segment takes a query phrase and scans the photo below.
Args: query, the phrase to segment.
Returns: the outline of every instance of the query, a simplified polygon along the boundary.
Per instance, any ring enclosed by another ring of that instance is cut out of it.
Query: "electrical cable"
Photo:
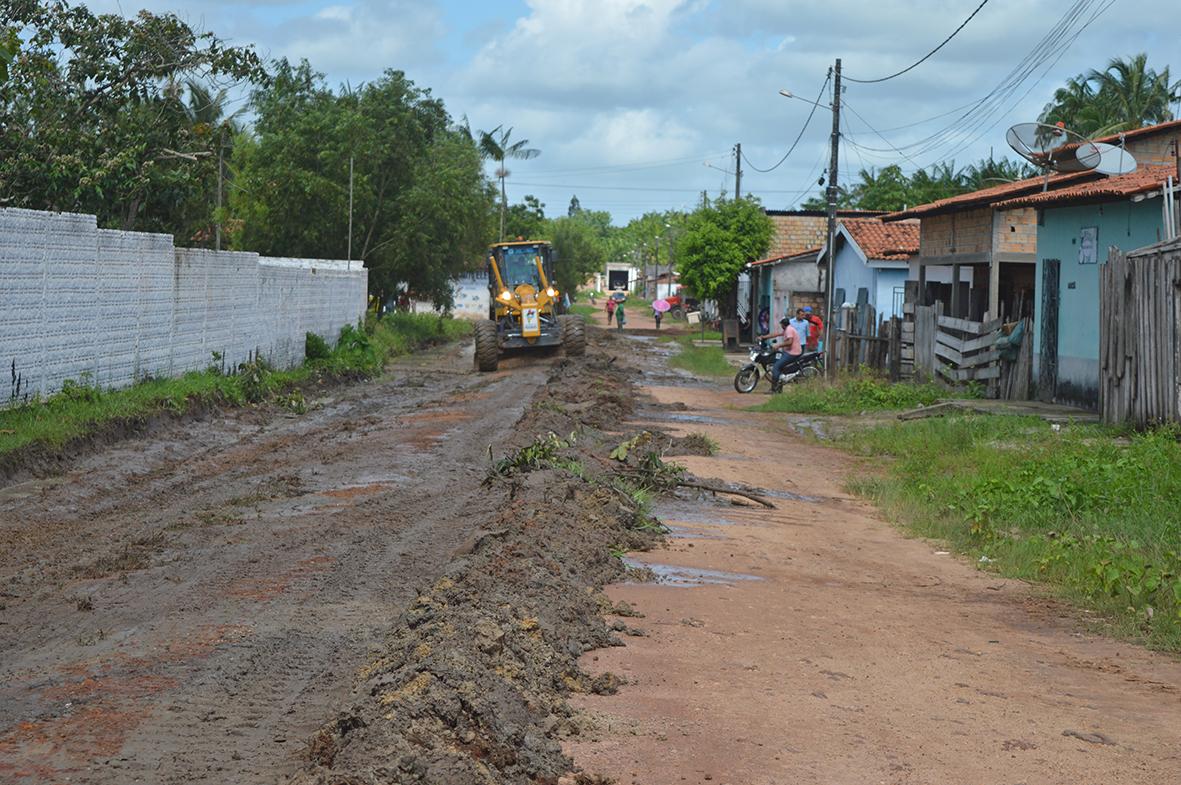
[[[830,69],[827,77],[820,90],[816,100],[814,102],[806,120],[789,149],[777,163],[768,169],[763,169],[754,165],[745,154],[742,154],[742,158],[752,170],[761,173],[768,173],[773,171],[783,164],[794,151],[808,127],[819,105],[819,101],[827,87],[832,77],[832,70]]]
[[[849,77],[845,77],[848,81],[863,84],[874,84],[887,81],[902,75],[917,67],[935,54],[954,38],[983,8],[989,0],[982,0],[975,10],[941,43],[937,47],[908,67],[888,76],[876,79],[864,80]]]
[[[916,155],[924,155],[944,146],[956,145],[997,114],[1012,95],[1030,76],[1057,52],[1060,58],[1063,51],[1060,43],[1068,37],[1072,43],[1086,26],[1093,22],[1108,6],[1097,12],[1076,31],[1072,31],[1078,19],[1091,9],[1098,0],[1077,0],[1036,45],[990,92],[968,106],[968,110],[947,126],[913,142],[882,148],[861,145],[862,150],[879,153],[899,153],[903,150],[914,150]]]

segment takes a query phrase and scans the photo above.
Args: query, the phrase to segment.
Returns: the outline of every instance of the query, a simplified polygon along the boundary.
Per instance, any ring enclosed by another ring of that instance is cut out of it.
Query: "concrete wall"
[[[1100,327],[1099,322],[1099,272],[1107,257],[1109,247],[1114,246],[1126,252],[1157,242],[1162,226],[1160,198],[1136,203],[1129,201],[1096,205],[1045,209],[1043,223],[1038,229],[1038,257],[1035,279],[1039,292],[1043,278],[1042,259],[1060,259],[1060,269],[1057,397],[1064,401],[1096,407],[1098,400]],[[1079,256],[1082,228],[1098,227],[1096,264],[1080,264]],[[1034,330],[1034,356],[1036,365],[1040,356],[1042,309],[1040,293],[1035,307]]]
[[[61,389],[64,380],[88,377],[102,387],[122,387],[148,376],[174,376],[210,366],[215,351],[229,368],[257,353],[283,368],[303,362],[305,332],[316,332],[332,342],[343,326],[362,319],[366,305],[367,273],[359,262],[259,258],[257,254],[173,248],[171,236],[97,229],[94,216],[2,208],[0,214],[0,362],[8,374],[19,377],[21,398],[28,394],[49,395]],[[7,403],[15,392],[15,384],[0,386],[0,404]]]
[[[807,305],[817,306],[815,293],[823,291],[820,269],[812,258],[805,261],[787,262],[771,265],[771,324],[775,325],[784,315],[793,316],[796,308]]]

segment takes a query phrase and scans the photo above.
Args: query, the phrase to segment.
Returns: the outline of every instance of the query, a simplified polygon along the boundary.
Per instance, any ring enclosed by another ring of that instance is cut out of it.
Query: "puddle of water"
[[[642,412],[641,416],[646,419],[659,420],[665,420],[677,422],[723,425],[727,424],[726,420],[708,416],[687,413],[669,412]]]
[[[821,501],[821,497],[809,496],[788,491],[767,489],[758,489],[756,493],[774,498],[778,498],[790,500],[814,503]]]
[[[668,531],[668,536],[673,539],[726,540],[731,539],[723,534],[705,532],[695,529],[691,529],[687,527],[665,524]]]
[[[652,513],[663,522],[674,521],[686,523],[692,523],[724,526],[735,525],[737,521],[723,517],[720,513],[703,510],[701,506],[692,507],[676,504],[657,504]]]
[[[709,585],[733,585],[741,581],[761,581],[761,577],[747,574],[644,562],[625,557],[623,561],[628,567],[639,570],[650,570],[654,575],[658,584],[687,587]]]

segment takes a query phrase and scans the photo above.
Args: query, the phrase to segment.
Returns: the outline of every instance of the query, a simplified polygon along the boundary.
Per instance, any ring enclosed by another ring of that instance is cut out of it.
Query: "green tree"
[[[699,209],[689,216],[685,230],[678,243],[678,268],[681,283],[689,288],[698,298],[716,300],[724,317],[733,317],[736,306],[735,298],[738,276],[746,265],[764,255],[768,250],[774,231],[773,225],[757,201],[750,199],[720,201]]]
[[[408,291],[442,306],[450,305],[452,276],[475,265],[490,236],[495,194],[482,172],[482,157],[474,142],[453,126],[442,103],[398,71],[386,71],[380,79],[353,90],[331,91],[305,61],[296,67],[280,60],[272,83],[255,94],[253,104],[257,117],[253,138],[241,142],[233,211],[245,223],[239,246],[270,255],[344,259],[351,244],[352,258],[363,260],[370,271],[370,290],[384,302]],[[354,163],[353,230],[349,236],[349,159]]]
[[[0,83],[7,81],[10,65],[15,58],[19,50],[20,42],[18,31],[12,28],[0,28]]]
[[[1148,66],[1146,53],[1141,53],[1128,58],[1112,58],[1103,70],[1093,70],[1069,79],[1064,87],[1058,89],[1043,111],[1040,121],[1051,124],[1061,122],[1069,129],[1086,136],[1104,136],[1174,119],[1170,104],[1181,97],[1181,81],[1172,83],[1168,66],[1158,73]]]
[[[197,33],[175,15],[140,12],[133,20],[112,14],[95,15],[84,7],[36,0],[9,0],[5,4],[5,20],[30,34],[11,55],[8,78],[0,83],[0,201],[13,206],[94,213],[103,227],[180,232],[179,241],[188,240],[182,229],[210,216],[213,199],[205,199],[214,165],[206,143],[198,137],[174,86],[188,79],[264,82],[265,70],[250,48],[230,47],[211,33]],[[197,208],[203,215],[190,215]]]
[[[557,260],[555,264],[555,275],[560,291],[572,294],[593,274],[602,270],[606,260],[605,245],[596,234],[594,226],[582,220],[578,216],[557,218],[552,223],[552,241]]]
[[[500,239],[504,241],[507,203],[505,180],[511,173],[506,167],[506,160],[527,160],[535,158],[542,152],[535,148],[528,148],[528,140],[510,141],[513,129],[499,126],[490,131],[480,132],[479,145],[483,155],[497,163],[496,175],[500,183],[501,200]]]
[[[514,204],[509,207],[506,218],[506,236],[511,238],[534,239],[541,239],[549,235],[549,225],[544,212],[545,205],[532,195],[526,195],[521,203]]]

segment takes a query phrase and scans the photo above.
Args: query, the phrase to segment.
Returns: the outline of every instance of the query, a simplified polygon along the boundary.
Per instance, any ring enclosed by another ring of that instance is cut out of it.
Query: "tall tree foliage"
[[[1104,136],[1174,119],[1170,103],[1181,99],[1181,80],[1172,83],[1168,66],[1158,72],[1148,66],[1146,53],[1141,53],[1128,58],[1112,58],[1103,70],[1093,70],[1070,79],[1054,93],[1053,99],[1046,106],[1040,119],[1047,123],[1063,122],[1069,129],[1086,136]]]
[[[733,316],[737,278],[746,264],[759,258],[767,252],[773,235],[773,225],[757,201],[751,199],[724,200],[701,208],[689,216],[685,231],[678,244],[678,268],[681,283],[686,286],[699,298],[717,300],[724,316]]]
[[[389,70],[379,79],[353,90],[332,91],[306,61],[296,66],[278,61],[272,84],[256,93],[253,104],[257,117],[254,136],[243,144],[233,211],[245,222],[240,247],[272,255],[345,258],[351,241],[352,258],[364,260],[370,271],[370,288],[383,302],[408,291],[442,306],[451,305],[451,278],[474,264],[491,235],[494,194],[482,171],[481,153],[471,138],[453,126],[443,104],[398,71]],[[353,231],[349,236],[349,161],[353,161]]]
[[[93,14],[84,6],[72,7],[62,0],[4,0],[2,17],[16,29],[29,32],[17,47],[11,34],[0,35],[9,77],[0,81],[0,202],[13,206],[95,213],[101,226],[174,232],[182,242],[188,239],[187,227],[207,223],[214,207],[209,178],[215,164],[210,153],[209,129],[193,125],[176,86],[189,79],[209,81],[265,81],[263,65],[250,48],[230,47],[211,33],[198,33],[174,15],[140,12],[133,20],[110,14]]]

